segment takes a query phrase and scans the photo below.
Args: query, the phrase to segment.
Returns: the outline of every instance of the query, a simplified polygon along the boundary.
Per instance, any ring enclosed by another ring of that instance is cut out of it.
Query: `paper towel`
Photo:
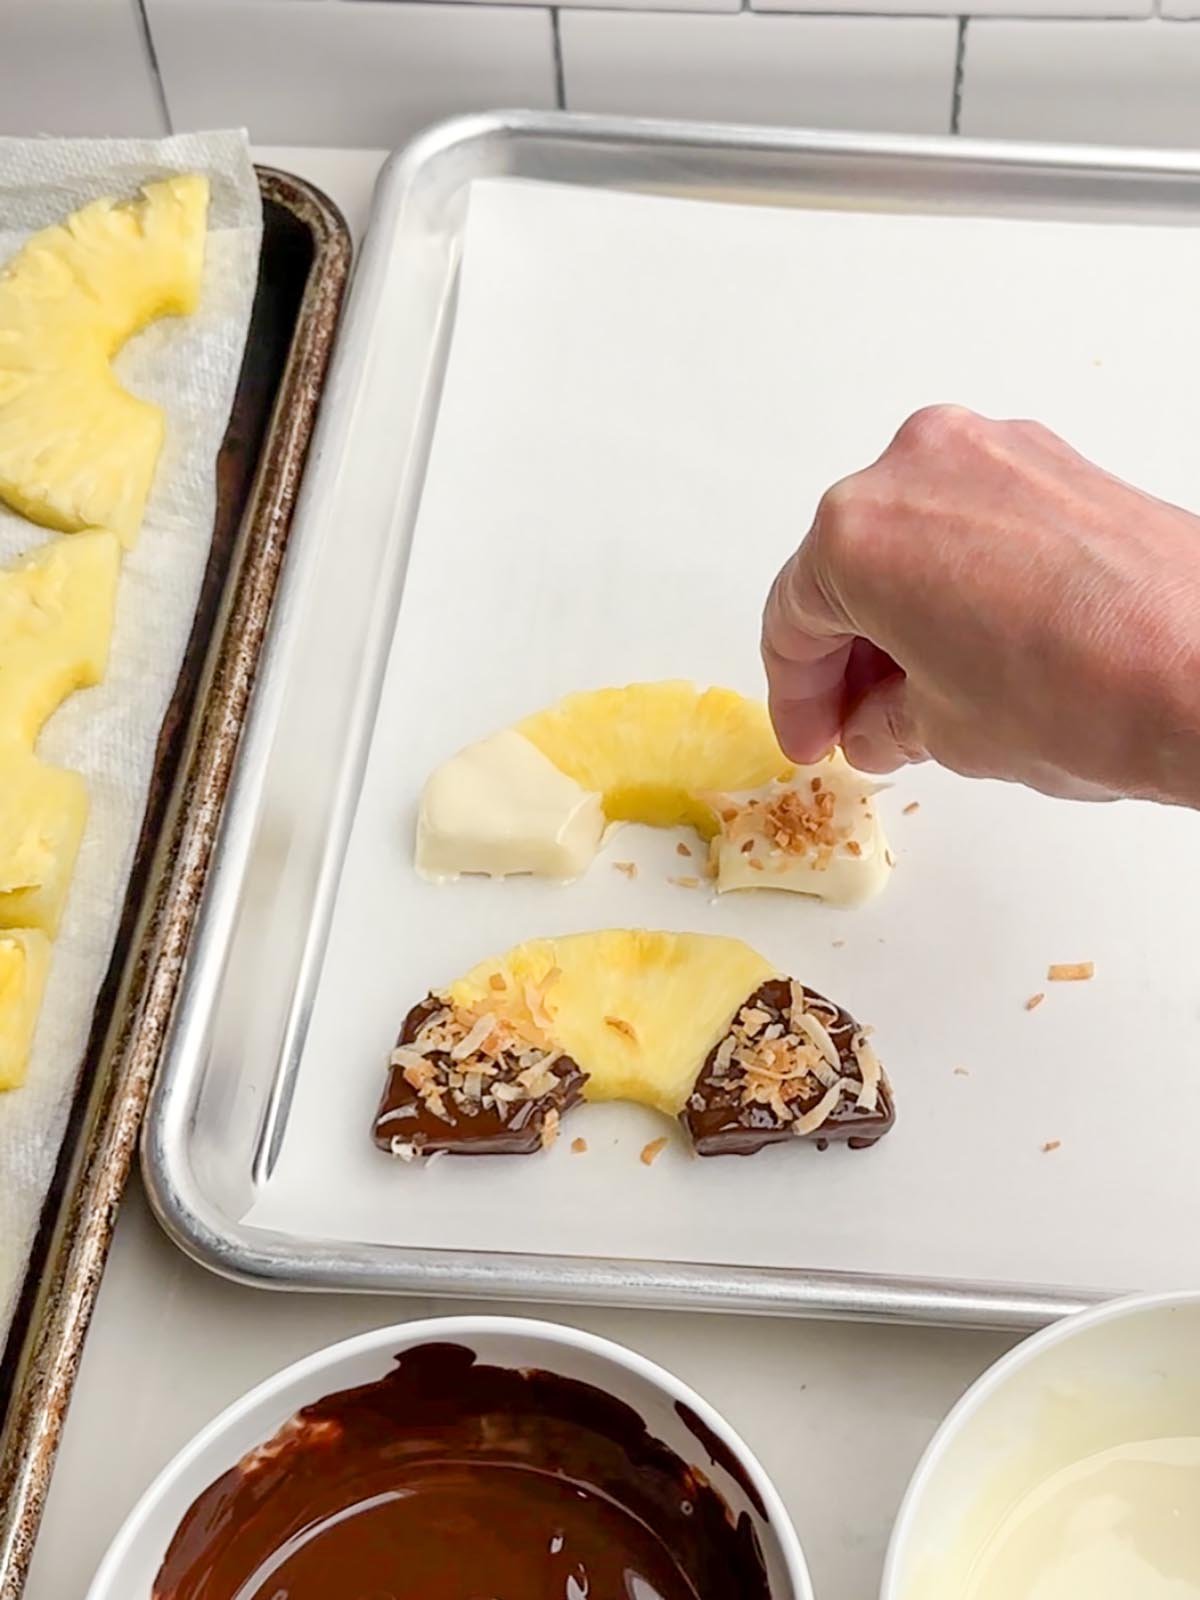
[[[261,235],[260,196],[244,133],[230,132],[154,141],[34,140],[0,139],[0,263],[10,258],[30,234],[99,196],[133,196],[143,183],[176,173],[201,172],[210,177],[211,197],[202,301],[192,318],[160,320],[132,339],[114,364],[124,384],[165,411],[166,437],[140,540],[124,560],[109,672],[104,684],[71,697],[50,721],[37,748],[43,759],[84,773],[91,796],[90,817],[54,959],[26,1086],[0,1096],[0,1345],[7,1331],[73,1098],[98,990],[110,958],[145,804],[160,725],[172,693],[193,618],[212,534],[216,504],[215,461],[230,414],[254,296]],[[0,507],[0,565],[54,536]]]

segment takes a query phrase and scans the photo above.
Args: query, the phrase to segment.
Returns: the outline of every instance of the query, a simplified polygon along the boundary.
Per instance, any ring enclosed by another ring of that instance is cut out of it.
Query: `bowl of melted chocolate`
[[[131,1515],[98,1571],[87,1600],[813,1600],[799,1542],[777,1493],[746,1445],[711,1407],[671,1375],[623,1348],[567,1328],[515,1319],[470,1317],[401,1325],[336,1345],[285,1370],[227,1409],[168,1466]]]

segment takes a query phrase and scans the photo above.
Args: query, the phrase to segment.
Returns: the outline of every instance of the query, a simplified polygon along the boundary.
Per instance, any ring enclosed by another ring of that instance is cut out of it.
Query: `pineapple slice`
[[[588,1074],[584,1093],[589,1100],[631,1100],[674,1116],[682,1110],[704,1060],[740,1006],[775,970],[759,953],[737,939],[707,935],[611,930],[529,942],[516,947],[498,961],[484,962],[451,987],[448,998],[457,1005],[469,1007],[510,992],[521,1004],[526,994],[541,994],[551,1039]]]
[[[208,200],[207,179],[187,175],[149,184],[135,202],[98,201],[34,236],[0,274],[0,498],[34,520],[70,533],[94,526],[111,527],[128,547],[136,538],[162,442],[163,422],[158,409],[124,392],[110,369],[111,358],[131,335],[159,316],[193,312],[198,303],[202,276]]]
[[[50,961],[50,942],[41,931],[24,929],[0,933],[0,1090],[17,1088],[24,1082]]]
[[[127,547],[135,541],[164,437],[163,415],[157,407],[122,390],[106,363],[95,366],[65,366],[50,372],[0,375],[0,498],[26,518],[45,526],[71,532],[93,526],[113,527]],[[6,375],[15,392],[6,404],[3,397]]]
[[[725,688],[699,689],[685,681],[665,681],[574,694],[519,723],[518,730],[583,789],[602,794],[606,816],[613,821],[636,821],[662,827],[689,825],[710,839],[717,825],[705,793],[724,790],[748,790],[788,776],[792,770],[776,741],[765,707]]]
[[[420,874],[439,882],[469,872],[498,876],[532,872],[567,880],[579,875],[596,855],[606,819],[664,826],[691,824],[708,840],[718,831],[711,795],[718,791],[748,790],[788,776],[792,769],[778,748],[764,706],[723,688],[700,691],[689,683],[672,681],[579,693],[459,752],[431,775],[423,793],[417,833],[416,864]]]
[[[0,763],[9,749],[27,755],[46,719],[71,691],[99,683],[105,672],[113,625],[121,549],[113,533],[92,531],[71,540],[54,540],[0,574]]]
[[[0,751],[0,929],[36,928],[52,938],[56,936],[88,814],[88,790],[82,775],[45,765],[30,754]]]

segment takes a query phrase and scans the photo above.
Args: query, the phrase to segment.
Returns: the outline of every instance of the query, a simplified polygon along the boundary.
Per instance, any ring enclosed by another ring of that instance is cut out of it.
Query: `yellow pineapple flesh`
[[[0,1090],[16,1089],[24,1082],[50,961],[50,943],[44,934],[36,930],[25,929],[0,932]]]
[[[740,1005],[775,972],[767,961],[742,941],[720,936],[636,930],[608,930],[527,942],[495,960],[482,963],[449,989],[449,999],[458,1006],[511,1006],[543,1018],[548,1036],[589,1075],[584,1094],[591,1100],[630,1100],[674,1116],[681,1111],[708,1054],[726,1030]]]
[[[0,751],[0,929],[34,928],[53,938],[57,933],[88,814],[88,791],[82,775],[43,764],[32,755]]]
[[[113,533],[93,531],[69,540],[56,539],[0,574],[0,786],[5,782],[4,764],[9,752],[25,755],[31,748],[44,721],[71,691],[98,683],[104,675],[112,632],[120,564],[120,547]]]
[[[687,681],[666,681],[576,693],[519,723],[517,729],[560,769],[585,789],[602,794],[606,817],[661,826],[690,825],[708,839],[717,831],[709,796],[716,792],[753,789],[790,775],[792,769],[778,746],[764,705],[718,686],[701,691]]]
[[[33,237],[0,273],[0,498],[33,520],[70,533],[96,525],[113,529],[127,546],[135,541],[162,443],[163,423],[158,409],[122,390],[108,363],[131,334],[160,316],[193,312],[200,299],[209,189],[205,178],[186,175],[148,184],[138,199],[126,202],[99,200]]]

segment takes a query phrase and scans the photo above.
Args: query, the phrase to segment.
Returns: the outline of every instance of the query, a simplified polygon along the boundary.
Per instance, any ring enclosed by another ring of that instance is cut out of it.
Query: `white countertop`
[[[756,1451],[792,1512],[820,1600],[872,1600],[891,1522],[911,1469],[937,1423],[959,1394],[1011,1341],[993,1335],[860,1325],[640,1312],[558,1311],[541,1313],[622,1341],[678,1373],[720,1409]],[[268,1374],[320,1346],[376,1326],[463,1308],[426,1300],[270,1293],[227,1284],[184,1258],[160,1235],[135,1180],[125,1201],[82,1364],[26,1594],[28,1600],[77,1600],[123,1518],[159,1468],[217,1411]],[[312,179],[340,205],[356,234],[362,233],[380,152],[260,149],[258,159]]]

